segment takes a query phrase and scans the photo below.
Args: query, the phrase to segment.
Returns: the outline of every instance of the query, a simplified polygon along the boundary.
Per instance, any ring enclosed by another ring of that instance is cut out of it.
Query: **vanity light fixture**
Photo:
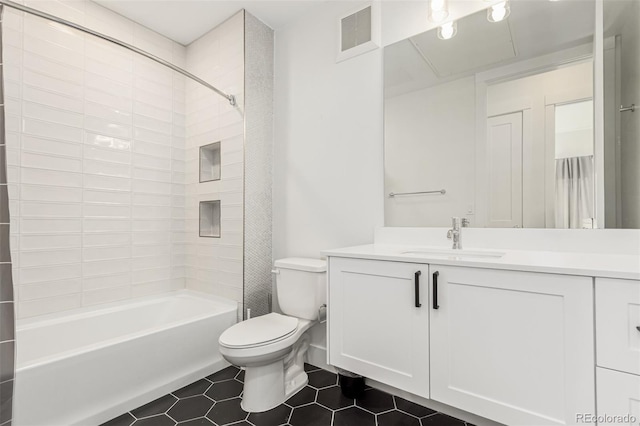
[[[510,13],[509,0],[492,5],[487,11],[487,17],[488,21],[493,23],[502,21],[508,17]]]
[[[441,22],[445,20],[449,15],[448,4],[448,0],[429,0],[428,5],[428,20],[435,23]]]
[[[457,33],[457,25],[456,21],[452,21],[444,24],[437,28],[437,37],[442,40],[448,40],[454,37]]]

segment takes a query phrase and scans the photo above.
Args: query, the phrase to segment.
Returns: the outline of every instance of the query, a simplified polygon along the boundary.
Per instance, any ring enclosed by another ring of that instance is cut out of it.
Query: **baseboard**
[[[500,426],[500,424],[465,411],[438,402],[433,400],[423,398],[382,383],[366,378],[366,384],[372,387],[432,409],[473,424],[479,426]],[[336,373],[336,368],[327,363],[327,352],[325,347],[311,344],[309,348],[308,353],[308,362],[317,367]]]

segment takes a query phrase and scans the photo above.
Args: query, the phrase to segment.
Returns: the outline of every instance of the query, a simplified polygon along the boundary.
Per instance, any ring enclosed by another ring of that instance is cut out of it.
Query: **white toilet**
[[[326,303],[326,262],[318,259],[298,258],[288,258],[275,261],[277,297],[282,314],[272,313],[235,324],[223,332],[219,339],[220,351],[224,358],[234,365],[245,368],[244,388],[241,406],[246,412],[261,412],[269,410],[279,405],[306,385],[308,380],[304,367],[304,357],[309,346],[310,337],[308,331],[317,321],[320,307]]]

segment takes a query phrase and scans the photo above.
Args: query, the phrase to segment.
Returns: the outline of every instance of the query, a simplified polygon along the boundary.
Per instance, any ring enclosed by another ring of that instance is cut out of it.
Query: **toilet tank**
[[[309,320],[316,320],[318,316],[318,310],[322,304],[326,304],[326,261],[318,259],[304,258],[288,258],[275,261],[275,267],[277,271],[276,278],[277,298],[281,311],[286,315]]]

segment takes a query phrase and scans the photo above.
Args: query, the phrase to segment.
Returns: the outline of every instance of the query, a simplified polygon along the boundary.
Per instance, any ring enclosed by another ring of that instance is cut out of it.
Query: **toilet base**
[[[309,347],[310,336],[305,332],[294,345],[291,351],[285,358],[266,365],[256,366],[247,366],[245,370],[244,385],[241,407],[245,412],[263,412],[274,408],[283,403],[289,398],[306,386],[309,378],[304,370],[304,358]]]
[[[267,411],[281,404],[285,395],[284,376],[284,361],[280,360],[267,365],[255,367],[246,367],[245,371],[243,397],[242,395],[241,408],[247,412],[262,412]]]

